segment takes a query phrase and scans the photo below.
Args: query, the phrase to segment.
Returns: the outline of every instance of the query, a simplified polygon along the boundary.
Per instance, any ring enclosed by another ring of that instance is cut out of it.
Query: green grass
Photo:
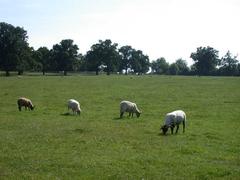
[[[44,77],[40,76],[0,77],[0,179],[217,179],[239,179],[240,171],[240,78],[210,77],[132,76],[71,76],[67,77],[49,76]],[[163,122],[165,113],[182,108],[187,114],[186,134],[182,134],[182,125],[177,135],[161,136],[159,129]],[[128,100],[136,102],[139,108],[143,112],[140,118],[128,118],[126,113],[122,120],[118,119],[119,115],[119,104],[121,100]],[[82,112],[81,116],[65,115],[67,111],[66,101],[71,98],[79,100],[81,104]],[[25,96],[31,99],[36,107],[35,111],[25,111],[19,112],[15,101],[21,96]]]

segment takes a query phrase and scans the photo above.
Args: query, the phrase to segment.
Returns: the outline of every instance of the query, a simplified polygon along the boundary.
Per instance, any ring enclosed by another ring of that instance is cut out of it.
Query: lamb
[[[77,101],[73,99],[69,99],[68,102],[68,110],[71,109],[72,109],[74,115],[76,112],[79,116],[81,111],[80,107],[80,103]]]
[[[31,100],[24,97],[22,97],[18,99],[17,102],[19,111],[21,111],[22,106],[23,106],[25,107],[25,111],[26,109],[33,110],[34,109],[34,105],[32,104]]]
[[[136,116],[139,117],[141,113],[141,111],[140,111],[135,103],[128,101],[122,101],[120,104],[120,118],[122,118],[124,113],[125,112],[129,112],[129,116],[132,116],[133,118],[133,114],[136,113]]]
[[[171,128],[171,134],[173,134],[174,127],[177,126],[176,132],[175,133],[177,134],[179,127],[179,126],[182,122],[183,126],[183,134],[185,131],[186,115],[184,111],[180,110],[177,110],[166,114],[165,119],[165,124],[161,127],[161,131],[162,129],[164,136],[167,132],[169,127]]]

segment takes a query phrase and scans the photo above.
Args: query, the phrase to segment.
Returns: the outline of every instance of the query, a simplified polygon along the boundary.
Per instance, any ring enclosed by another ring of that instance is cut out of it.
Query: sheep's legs
[[[131,112],[129,112],[129,117],[133,117],[133,113]]]
[[[177,125],[177,128],[175,133],[177,134],[179,127],[179,125]]]
[[[120,112],[120,118],[122,118],[124,113],[125,112]]]
[[[174,127],[173,126],[169,127],[171,128],[171,134],[173,134]]]

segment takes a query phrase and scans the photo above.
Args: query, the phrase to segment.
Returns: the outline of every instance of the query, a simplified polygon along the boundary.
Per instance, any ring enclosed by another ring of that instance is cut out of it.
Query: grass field
[[[70,76],[66,77],[52,76],[46,76],[0,77],[0,179],[132,179],[240,179],[240,78],[222,77],[140,76],[103,76]],[[164,115],[168,112],[182,108],[187,114],[186,131],[183,135],[181,126],[177,135],[162,136],[159,129],[163,123]],[[126,113],[122,120],[119,119],[119,104],[121,100],[128,100],[136,102],[143,115],[138,118],[128,118]],[[80,116],[67,115],[66,101],[71,98],[79,100],[81,104],[82,112]],[[36,108],[34,111],[25,111],[19,112],[15,101],[21,96],[25,96],[31,99]]]

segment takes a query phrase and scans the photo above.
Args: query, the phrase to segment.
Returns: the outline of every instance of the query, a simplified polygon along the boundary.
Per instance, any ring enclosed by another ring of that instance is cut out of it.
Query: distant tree
[[[49,65],[50,57],[50,50],[46,47],[40,47],[35,53],[35,55],[36,63],[37,61],[43,74],[44,76],[45,74],[45,73],[49,67],[50,63]]]
[[[237,68],[238,71],[237,75],[240,76],[240,63],[238,63]]]
[[[131,63],[133,55],[133,53],[134,49],[130,46],[123,46],[119,49],[120,59],[121,57],[120,61],[121,59],[120,65],[120,69],[119,69],[120,71],[125,70],[125,74],[129,73],[128,72],[128,69],[131,69]]]
[[[98,75],[100,70],[100,66],[101,66],[103,60],[100,58],[102,58],[101,55],[101,50],[102,52],[100,44],[95,44],[91,46],[91,50],[89,50],[86,54],[84,60],[85,58],[86,66],[88,71],[95,71],[96,73],[96,75]]]
[[[179,73],[179,68],[177,64],[176,63],[172,63],[169,67],[169,74],[172,75],[178,75]]]
[[[87,52],[86,56],[85,56],[88,69],[89,70],[94,70],[96,73],[97,76],[101,67],[105,67],[105,69],[107,73],[107,75],[110,75],[110,72],[116,71],[118,65],[119,55],[117,49],[117,44],[115,43],[112,44],[111,40],[108,39],[104,41],[100,40],[99,39],[99,43],[92,45],[91,50]]]
[[[150,64],[148,56],[143,54],[144,53],[140,50],[134,50],[132,53],[132,59],[130,63],[132,68],[135,73],[141,74],[145,73],[149,71]]]
[[[120,57],[118,53],[117,48],[118,44],[116,43],[112,43],[111,40],[107,39],[108,40],[102,41],[100,40],[99,42],[102,50],[101,53],[102,58],[103,62],[103,63],[106,67],[107,76],[108,75],[110,75],[110,72],[113,72],[117,70],[118,65]]]
[[[191,55],[190,57],[194,60],[198,75],[212,75],[214,74],[216,70],[216,66],[219,65],[219,61],[220,62],[218,58],[218,51],[213,48],[208,46],[209,47],[201,47],[197,48],[197,52],[191,53]]]
[[[81,66],[84,66],[83,55],[81,53],[76,56],[78,57],[76,57],[74,62],[73,63],[73,71],[76,71],[74,72],[79,71],[80,71],[82,67],[83,69],[86,68]]]
[[[190,66],[189,76],[190,75],[197,75],[197,71],[196,64],[194,64]]]
[[[156,60],[151,63],[151,66],[153,73],[160,74],[167,74],[169,67],[169,65],[166,61],[164,57],[162,57]]]
[[[187,75],[189,72],[189,68],[188,68],[186,60],[184,60],[180,58],[181,59],[177,59],[175,63],[177,65],[178,69],[178,74],[181,75]]]
[[[34,52],[34,49],[31,47],[27,47],[23,49],[18,58],[16,68],[15,70],[18,72],[18,75],[24,74],[22,73],[26,70],[36,70],[33,68],[37,65],[36,64],[32,56]]]
[[[238,63],[237,56],[232,57],[231,53],[229,52],[231,51],[228,51],[225,56],[221,58],[221,67],[219,68],[220,74],[220,75],[231,76],[238,75]]]
[[[51,53],[53,60],[56,62],[57,66],[57,70],[60,71],[64,71],[64,75],[67,75],[67,71],[72,70],[73,70],[73,65],[75,60],[76,60],[78,53],[78,49],[79,49],[77,45],[73,44],[73,40],[69,39],[65,39],[60,42],[60,44],[58,44],[54,45]]]
[[[88,70],[87,65],[86,55],[82,55],[82,53],[79,58],[80,62],[79,60],[79,71],[87,71]]]
[[[23,58],[25,55],[27,47],[28,49],[27,36],[27,31],[26,31],[22,28],[18,27],[14,27],[13,25],[2,22],[0,24],[0,68],[6,72],[6,76],[10,76],[9,72],[12,70],[16,70],[17,64],[20,68],[21,63],[23,63]]]

